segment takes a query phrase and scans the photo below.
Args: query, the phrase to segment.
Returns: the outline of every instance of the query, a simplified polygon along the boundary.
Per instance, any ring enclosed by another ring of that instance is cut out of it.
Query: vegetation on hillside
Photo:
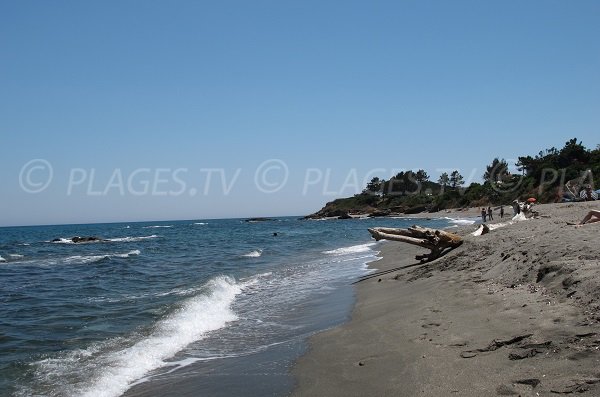
[[[495,158],[486,167],[482,183],[474,182],[465,187],[464,178],[457,169],[449,174],[444,173],[435,181],[430,181],[428,173],[424,170],[400,172],[387,180],[374,177],[360,194],[347,198],[338,199],[328,203],[324,208],[309,217],[342,216],[349,213],[353,214],[368,213],[376,215],[386,215],[392,213],[401,213],[408,214],[426,211],[433,212],[450,208],[508,205],[515,199],[523,200],[532,197],[543,203],[574,199],[565,188],[565,184],[570,181],[580,187],[586,184],[600,187],[600,144],[594,149],[588,149],[575,138],[566,142],[562,149],[551,148],[540,152],[535,156],[519,156],[516,166],[520,173],[511,173],[507,162],[503,159]]]

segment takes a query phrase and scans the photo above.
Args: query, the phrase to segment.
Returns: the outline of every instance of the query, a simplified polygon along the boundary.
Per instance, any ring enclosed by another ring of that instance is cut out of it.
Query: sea
[[[371,239],[367,227],[407,227],[415,223],[436,228],[452,227],[471,220],[390,218],[313,221],[288,216],[257,222],[242,219],[200,220],[20,227],[0,227],[0,396],[7,396],[251,396],[286,396],[295,385],[290,370],[295,360],[306,351],[308,337],[348,320],[354,301],[353,282],[372,271],[367,264],[377,260],[380,244]],[[75,243],[70,239],[75,236],[98,236],[101,241]]]

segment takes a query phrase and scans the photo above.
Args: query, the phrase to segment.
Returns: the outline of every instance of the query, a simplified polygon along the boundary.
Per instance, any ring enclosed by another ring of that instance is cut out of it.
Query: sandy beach
[[[350,322],[311,337],[309,352],[298,360],[293,370],[297,385],[292,396],[492,396],[496,395],[553,396],[567,394],[600,395],[600,251],[598,243],[599,223],[577,228],[566,223],[579,221],[591,209],[598,209],[600,205],[593,202],[540,205],[536,208],[542,217],[504,226],[479,237],[472,236],[475,225],[455,230],[466,239],[464,244],[444,257],[424,265],[417,264],[413,257],[424,250],[398,242],[384,242],[381,249],[382,260],[370,264],[377,271],[405,267],[400,270],[372,278],[356,284],[357,299]]]

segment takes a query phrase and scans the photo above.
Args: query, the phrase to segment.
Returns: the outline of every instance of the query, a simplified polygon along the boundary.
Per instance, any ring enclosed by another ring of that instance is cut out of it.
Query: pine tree
[[[444,173],[442,173],[438,180],[438,182],[444,189],[447,185],[448,186],[450,180],[448,175],[445,171]]]
[[[451,173],[450,178],[450,184],[453,189],[455,189],[458,187],[462,186],[464,183],[464,179],[462,175],[457,171],[459,170],[455,170]]]
[[[421,183],[425,182],[429,180],[429,177],[426,171],[422,169],[419,169],[416,173],[416,180]]]
[[[484,180],[491,183],[495,183],[503,181],[509,175],[508,168],[508,163],[504,159],[500,160],[495,157],[491,164],[486,167],[486,171],[483,176]]]

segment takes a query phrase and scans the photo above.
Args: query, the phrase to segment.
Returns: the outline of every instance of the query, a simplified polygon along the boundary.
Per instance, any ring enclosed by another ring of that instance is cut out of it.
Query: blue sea
[[[375,226],[406,227],[416,222],[425,226],[444,228],[460,222],[451,220],[371,219],[311,221],[288,217],[262,222],[247,222],[242,219],[72,225],[0,228],[0,396],[113,396],[129,395],[258,396],[286,396],[295,383],[289,372],[295,359],[306,350],[308,336],[348,320],[354,297],[351,283],[369,272],[366,264],[377,259],[379,244],[370,238],[366,228]],[[98,242],[74,243],[69,239],[74,236],[100,236],[103,240]]]

